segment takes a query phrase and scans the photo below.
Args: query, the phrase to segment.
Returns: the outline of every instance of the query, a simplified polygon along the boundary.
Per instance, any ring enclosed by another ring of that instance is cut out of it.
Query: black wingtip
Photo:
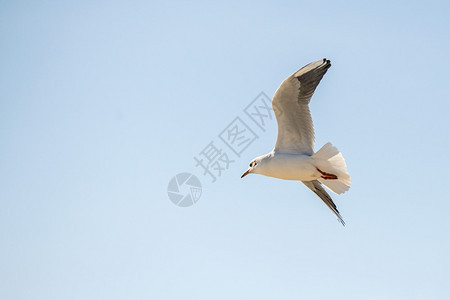
[[[338,209],[336,208],[338,207],[335,207],[331,210],[335,213],[335,217],[336,216],[338,221],[345,227],[346,224],[341,215]]]

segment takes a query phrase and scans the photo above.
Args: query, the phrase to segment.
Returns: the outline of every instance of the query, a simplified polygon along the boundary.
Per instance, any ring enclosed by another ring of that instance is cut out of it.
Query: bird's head
[[[241,177],[242,178],[251,173],[259,174],[263,174],[260,172],[263,170],[265,163],[265,162],[267,155],[263,155],[254,159],[250,162],[249,167],[247,170]]]

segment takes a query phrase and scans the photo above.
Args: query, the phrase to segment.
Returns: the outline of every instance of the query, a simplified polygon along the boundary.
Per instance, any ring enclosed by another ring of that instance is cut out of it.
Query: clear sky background
[[[444,299],[450,295],[450,199],[447,192],[449,180],[450,114],[450,2],[446,1],[235,1],[217,2],[131,1],[0,1],[0,299]],[[353,183],[348,193],[332,196],[348,225],[344,228],[320,200],[302,184],[254,175],[239,179],[252,158],[271,151],[276,137],[276,122],[268,123],[266,133],[257,132],[259,137],[213,184],[195,165],[194,157],[212,140],[224,148],[217,136],[262,91],[271,97],[283,79],[307,63],[326,57],[333,63],[310,102],[316,133],[316,150],[330,140],[344,154]],[[182,172],[193,172],[202,182],[203,192],[199,202],[189,208],[180,208],[169,200],[166,187],[173,176]]]

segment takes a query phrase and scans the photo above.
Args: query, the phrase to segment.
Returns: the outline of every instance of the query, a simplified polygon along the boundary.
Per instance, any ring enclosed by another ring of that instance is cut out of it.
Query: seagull
[[[330,60],[323,59],[308,64],[284,80],[276,92],[272,100],[272,105],[278,125],[278,133],[274,149],[270,153],[257,157],[250,162],[249,167],[240,178],[252,173],[287,180],[297,180],[302,182],[320,198],[334,214],[344,227],[345,223],[331,197],[323,187],[322,184],[336,194],[342,194],[350,188],[351,180],[344,158],[337,148],[330,143],[326,143],[319,151],[314,152],[314,130],[309,105],[310,100],[317,86],[331,65]]]

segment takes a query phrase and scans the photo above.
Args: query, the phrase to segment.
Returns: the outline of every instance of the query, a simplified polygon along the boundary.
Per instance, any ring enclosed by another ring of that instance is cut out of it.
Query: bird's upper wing
[[[312,181],[302,181],[305,185],[317,195],[328,207],[334,214],[342,224],[345,227],[345,223],[338,210],[332,199],[322,186],[320,182],[318,180],[314,180]]]
[[[284,80],[276,92],[272,101],[272,105],[278,124],[278,134],[274,150],[283,153],[294,153],[312,155],[314,152],[314,131],[313,124],[309,108],[309,102],[318,84],[330,66],[330,60],[323,59],[307,65]]]

